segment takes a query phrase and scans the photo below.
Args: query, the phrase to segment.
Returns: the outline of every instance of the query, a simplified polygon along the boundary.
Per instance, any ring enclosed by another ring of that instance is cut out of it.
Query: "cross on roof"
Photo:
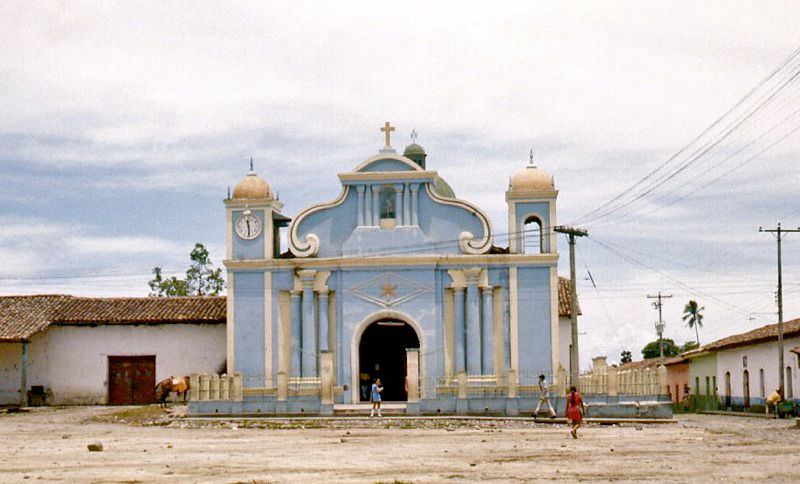
[[[391,126],[389,121],[388,123],[388,120],[380,130],[385,133],[385,148],[391,148],[390,140],[391,132],[395,130],[395,127]]]

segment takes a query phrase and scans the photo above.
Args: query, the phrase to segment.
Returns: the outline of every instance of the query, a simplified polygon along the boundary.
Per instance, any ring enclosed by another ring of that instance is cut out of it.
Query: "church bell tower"
[[[509,252],[515,254],[528,254],[537,253],[548,254],[557,252],[557,237],[553,229],[556,225],[556,200],[558,193],[554,185],[553,178],[543,170],[534,165],[531,151],[530,164],[517,172],[511,177],[506,195],[508,207]]]

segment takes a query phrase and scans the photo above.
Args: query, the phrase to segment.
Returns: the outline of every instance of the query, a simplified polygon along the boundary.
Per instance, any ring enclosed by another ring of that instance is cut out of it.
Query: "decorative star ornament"
[[[386,283],[381,286],[382,291],[381,294],[382,297],[396,297],[396,292],[397,286],[396,284]]]

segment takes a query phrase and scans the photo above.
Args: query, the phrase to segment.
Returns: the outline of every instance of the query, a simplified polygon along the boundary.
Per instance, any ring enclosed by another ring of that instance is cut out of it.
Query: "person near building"
[[[575,386],[571,386],[567,395],[566,416],[572,428],[571,430],[571,434],[574,439],[578,438],[577,432],[582,423],[583,417],[585,413],[585,407],[581,396],[578,392]]]
[[[377,378],[372,385],[370,398],[372,403],[372,407],[370,417],[374,416],[376,409],[378,417],[382,417],[381,412],[381,395],[383,388],[380,378]]]
[[[536,417],[539,413],[545,403],[550,414],[550,418],[556,418],[556,413],[549,399],[549,387],[547,384],[546,379],[544,373],[539,375],[538,385],[540,389],[540,397],[536,408],[534,411],[533,416]]]
[[[782,400],[782,393],[780,389],[777,389],[769,395],[765,401],[765,411],[768,416],[770,413],[770,407],[774,407],[776,418],[778,413],[777,410],[777,406]]]

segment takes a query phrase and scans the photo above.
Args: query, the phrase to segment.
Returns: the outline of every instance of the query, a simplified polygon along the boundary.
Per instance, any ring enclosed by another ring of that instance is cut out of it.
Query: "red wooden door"
[[[156,403],[155,388],[155,355],[147,355],[145,356],[108,356],[109,377],[108,404],[113,405],[135,405]]]

